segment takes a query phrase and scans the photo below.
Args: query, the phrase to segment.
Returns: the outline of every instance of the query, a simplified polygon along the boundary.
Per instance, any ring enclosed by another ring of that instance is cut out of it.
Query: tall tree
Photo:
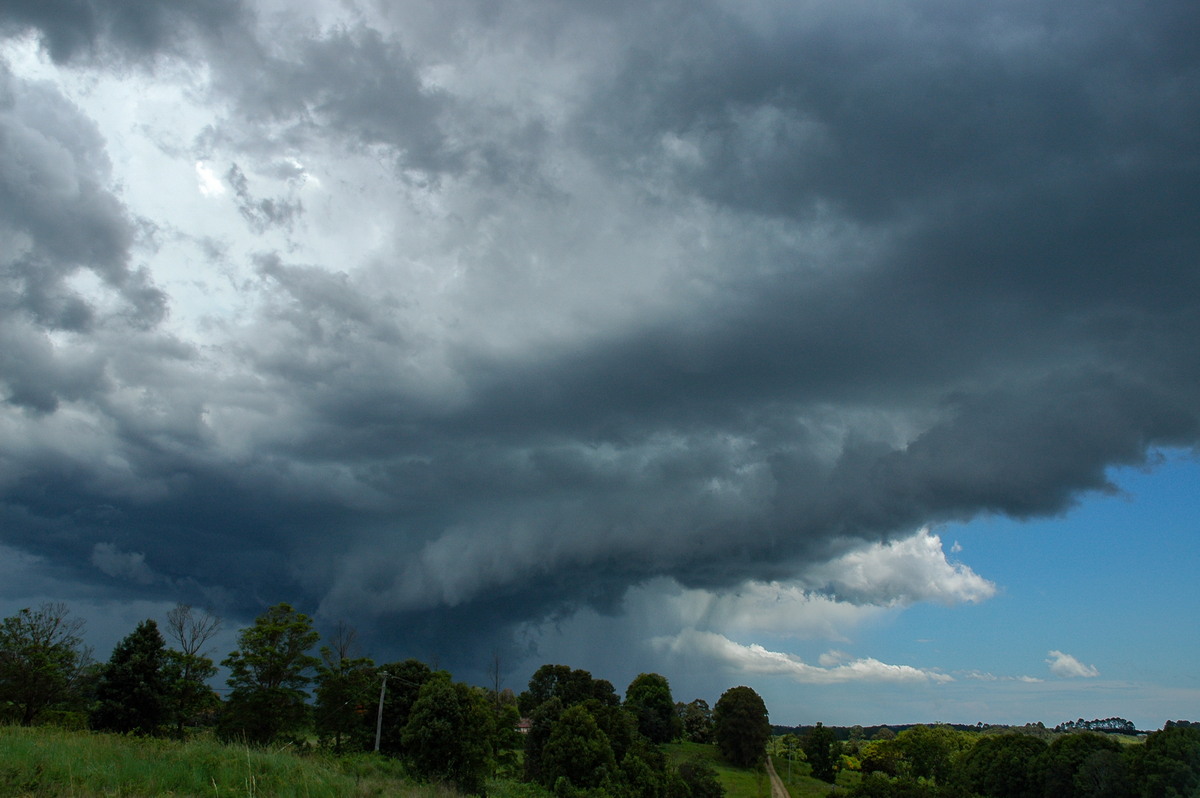
[[[484,794],[489,765],[492,716],[488,708],[486,697],[475,693],[466,685],[452,682],[448,674],[439,671],[423,685],[413,706],[402,736],[406,760],[414,773],[422,780],[450,784],[467,794]]]
[[[841,751],[841,746],[833,732],[818,722],[815,727],[803,738],[802,747],[806,758],[810,765],[813,777],[832,784],[836,780],[837,766]]]
[[[168,712],[175,726],[176,736],[183,738],[185,725],[195,723],[200,713],[217,708],[217,698],[206,682],[216,674],[216,668],[205,647],[220,630],[221,618],[207,611],[194,611],[190,605],[180,603],[168,612],[164,636],[174,643],[175,649],[167,649],[164,675],[167,682]]]
[[[309,617],[284,602],[270,608],[256,619],[254,624],[238,633],[239,647],[221,663],[231,671],[227,682],[232,690],[221,717],[219,732],[226,739],[243,739],[250,743],[267,744],[280,737],[293,735],[303,726],[306,718],[307,687],[311,681],[311,673],[319,661],[308,653],[319,639]]]
[[[156,734],[167,716],[167,687],[163,671],[166,659],[163,639],[154,620],[150,619],[137,624],[136,630],[118,643],[106,665],[102,668],[95,692],[96,701],[89,718],[92,727],[101,730],[147,735]]]
[[[678,735],[679,722],[675,714],[675,705],[667,679],[656,673],[641,673],[627,687],[624,707],[637,718],[638,730],[654,743],[668,743]]]
[[[0,622],[0,701],[9,702],[17,708],[17,719],[23,725],[30,726],[40,713],[49,707],[70,697],[91,661],[89,650],[82,644],[83,620],[72,618],[66,603],[44,603],[35,610],[26,608]]]
[[[378,666],[376,673],[379,680],[385,678],[380,749],[382,753],[392,756],[402,756],[404,747],[403,737],[412,709],[424,684],[433,677],[434,672],[427,664],[412,658],[402,661]],[[368,727],[373,742],[376,729],[377,714],[369,711],[364,717],[364,722]],[[377,703],[380,684],[377,680],[372,688]]]
[[[339,623],[328,645],[321,647],[322,664],[318,667],[314,726],[320,740],[338,753],[348,750],[369,750],[373,743],[372,726],[363,723],[364,718],[372,719],[376,717],[379,676],[371,659],[355,656],[356,631],[344,623]]]
[[[733,764],[741,766],[750,766],[762,760],[771,731],[767,710],[761,697],[749,686],[737,686],[724,692],[713,709],[714,737],[723,756]]]

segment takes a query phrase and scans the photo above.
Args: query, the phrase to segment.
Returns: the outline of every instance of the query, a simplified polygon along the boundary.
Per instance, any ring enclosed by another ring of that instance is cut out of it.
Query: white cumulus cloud
[[[906,605],[921,601],[933,601],[947,605],[962,602],[977,603],[993,596],[997,590],[995,584],[980,576],[964,564],[947,561],[940,537],[923,528],[910,537],[885,543],[873,544],[851,552],[806,572],[805,581],[815,589],[829,590],[843,600],[859,604]]]
[[[1099,676],[1099,671],[1095,666],[1082,663],[1076,657],[1058,650],[1052,650],[1048,652],[1048,657],[1045,661],[1054,675],[1064,678],[1093,678]]]
[[[853,682],[898,683],[940,683],[953,681],[952,677],[946,674],[905,665],[891,665],[872,658],[862,658],[831,667],[813,666],[791,654],[769,650],[758,644],[743,645],[717,633],[688,629],[674,636],[658,638],[651,642],[658,648],[667,653],[705,656],[730,669],[746,674],[786,676],[804,684],[829,684]]]

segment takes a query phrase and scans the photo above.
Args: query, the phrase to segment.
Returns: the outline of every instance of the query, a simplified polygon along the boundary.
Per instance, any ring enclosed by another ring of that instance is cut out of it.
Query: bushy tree
[[[1061,736],[1053,740],[1039,758],[1039,773],[1045,794],[1061,798],[1083,798],[1092,794],[1091,787],[1078,782],[1077,776],[1086,763],[1090,763],[1094,783],[1101,773],[1096,768],[1099,763],[1093,759],[1102,752],[1118,755],[1122,749],[1118,742],[1101,733],[1084,731]]]
[[[813,777],[832,784],[836,778],[837,768],[842,746],[832,731],[825,727],[819,721],[814,728],[804,737],[801,744],[807,760],[810,765]]]
[[[377,673],[382,680],[386,674],[384,693],[380,747],[380,752],[397,758],[404,754],[404,734],[410,715],[422,688],[435,675],[429,666],[418,660],[411,658],[383,665],[377,668]],[[363,723],[368,729],[372,742],[376,731],[377,718],[376,710],[363,714]],[[373,705],[377,707],[378,695],[376,691]],[[380,686],[377,682],[373,690],[377,691]]]
[[[267,744],[278,738],[295,735],[305,725],[307,690],[317,659],[308,653],[319,639],[308,616],[299,612],[285,602],[270,608],[256,619],[252,626],[242,630],[238,637],[239,647],[222,662],[231,674],[227,681],[232,690],[224,708],[218,730],[224,739],[240,739],[257,744]]]
[[[565,779],[572,787],[585,789],[599,787],[605,780],[613,777],[616,769],[616,761],[608,738],[585,707],[577,705],[564,710],[558,721],[554,724],[541,756],[541,783],[549,787],[554,787],[559,779]]]
[[[970,738],[948,726],[940,725],[933,726],[917,725],[896,735],[893,745],[902,753],[902,766],[903,772],[916,778],[932,779],[943,784],[947,782],[954,757],[970,743]]]
[[[543,783],[542,754],[556,723],[563,713],[562,702],[556,697],[552,697],[537,707],[531,715],[531,726],[525,740],[524,755],[525,781]]]
[[[489,769],[491,729],[491,716],[484,697],[476,694],[466,685],[452,682],[448,674],[440,671],[423,685],[413,706],[402,736],[405,758],[414,774],[421,780],[452,785],[462,792],[481,795],[485,793],[485,782]]]
[[[1181,798],[1200,794],[1200,728],[1176,725],[1150,734],[1142,746],[1134,747],[1130,752],[1130,771],[1136,789],[1134,794],[1142,798]]]
[[[15,708],[15,718],[21,725],[30,726],[41,712],[58,703],[71,698],[79,686],[91,661],[89,650],[82,644],[83,620],[72,618],[67,605],[60,603],[44,603],[35,610],[26,608],[0,622],[0,706],[7,702]]]
[[[547,664],[538,668],[531,678],[527,689],[518,696],[519,709],[523,715],[529,716],[543,703],[551,698],[558,698],[564,707],[569,707],[594,698],[604,704],[616,706],[621,703],[611,683],[603,679],[594,679],[591,673],[582,669],[572,669],[568,666]]]
[[[725,791],[718,778],[715,770],[706,761],[699,759],[686,761],[678,766],[679,775],[687,786],[690,798],[723,798]]]
[[[1043,794],[1040,760],[1047,748],[1046,743],[1036,736],[1010,733],[984,736],[962,757],[958,770],[961,782],[973,792],[993,798],[1040,798]]]
[[[719,749],[724,757],[733,764],[745,767],[762,761],[771,732],[767,709],[761,697],[751,687],[739,686],[728,690],[719,698],[713,713],[714,735]]]
[[[636,719],[639,732],[655,743],[666,743],[678,736],[679,722],[675,714],[675,705],[667,679],[656,673],[642,673],[637,676],[627,688],[624,706]]]
[[[709,743],[712,739],[712,711],[707,702],[702,699],[696,699],[687,704],[676,703],[676,713],[679,719],[683,738],[688,741],[699,743]]]
[[[95,690],[95,704],[88,719],[93,729],[147,735],[155,734],[167,718],[168,686],[164,676],[165,655],[164,642],[155,621],[151,619],[139,623],[134,632],[119,642],[106,665],[102,668]]]

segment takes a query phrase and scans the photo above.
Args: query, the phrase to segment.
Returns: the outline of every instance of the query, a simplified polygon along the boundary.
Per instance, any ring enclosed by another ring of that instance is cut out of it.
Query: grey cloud
[[[107,436],[83,451],[33,443],[3,495],[4,544],[76,565],[78,580],[96,579],[95,544],[111,545],[110,569],[128,575],[133,551],[165,581],[145,584],[147,593],[221,588],[240,612],[283,598],[372,623],[375,642],[421,652],[494,644],[513,625],[590,604],[609,611],[628,586],[665,574],[688,586],[725,587],[748,579],[788,579],[859,540],[879,541],[932,522],[994,512],[1024,517],[1064,511],[1082,491],[1107,489],[1106,468],[1142,462],[1153,446],[1195,447],[1200,439],[1197,145],[1196,16],[1184,3],[1109,6],[913,3],[869,15],[852,3],[804,13],[779,6],[774,24],[700,4],[588,10],[625,37],[606,35],[552,114],[512,108],[489,139],[486,113],[420,78],[433,62],[389,32],[360,27],[230,47],[213,91],[237,110],[214,125],[210,145],[235,151],[249,173],[296,178],[283,156],[297,142],[387,150],[386,164],[457,177],[472,200],[428,184],[455,224],[429,221],[446,282],[433,291],[400,266],[416,253],[386,250],[367,263],[292,263],[286,253],[261,253],[254,262],[254,310],[226,341],[196,348],[142,331],[139,348],[108,371],[55,359],[27,326],[3,369],[13,400],[59,424],[55,396],[98,396]],[[95,331],[97,310],[62,281],[85,260],[135,308],[148,281],[126,266],[130,226],[99,176],[101,144],[68,109],[56,134],[30,121],[18,99],[0,122],[74,155],[76,190],[30,206],[7,202],[1,222],[23,233],[58,270],[48,288],[15,281],[9,295],[43,326]],[[255,229],[292,222],[291,200],[263,205],[239,166],[227,176]],[[662,221],[697,228],[695,245],[621,249],[625,237],[653,237]],[[495,18],[472,16],[471,32],[501,47],[513,6],[499,4]],[[572,12],[559,11],[531,51],[548,59]],[[572,213],[601,229],[594,236],[561,234]],[[109,236],[54,237],[77,218]],[[115,507],[120,529],[77,510]]]
[[[0,32],[15,33],[34,30],[53,59],[60,62],[110,55],[138,58],[179,49],[195,34],[211,36],[243,20],[241,0],[196,0],[184,4],[165,0],[9,0],[0,10]]]
[[[233,164],[225,175],[226,180],[234,190],[239,212],[253,231],[261,233],[271,226],[290,230],[296,218],[304,212],[302,203],[281,198],[272,198],[256,199],[250,192],[248,179],[237,164]]]

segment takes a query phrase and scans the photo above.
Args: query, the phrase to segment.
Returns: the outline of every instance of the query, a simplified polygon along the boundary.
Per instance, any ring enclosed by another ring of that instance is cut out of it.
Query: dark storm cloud
[[[108,191],[109,166],[94,125],[51,88],[16,80],[0,62],[0,229],[5,241],[0,251],[0,380],[6,402],[43,412],[55,410],[60,397],[78,398],[89,394],[103,382],[103,358],[58,356],[45,336],[48,331],[87,333],[104,324],[143,328],[154,325],[165,313],[165,298],[143,270],[130,267],[128,251],[133,238],[132,228],[118,200]],[[101,310],[69,280],[87,272],[116,295],[118,305]]]
[[[9,0],[0,7],[0,32],[11,33],[35,32],[53,59],[58,62],[109,54],[140,57],[177,49],[194,35],[211,36],[239,22],[243,15],[240,0],[197,0],[181,3],[164,0]]]
[[[281,147],[332,132],[356,147],[382,147],[397,165],[463,176],[480,153],[497,152],[484,182],[511,190],[487,220],[544,219],[548,238],[569,191],[544,192],[574,155],[635,199],[621,214],[685,215],[700,206],[712,223],[696,292],[615,328],[563,311],[570,323],[596,331],[507,346],[504,301],[529,325],[576,298],[571,282],[598,264],[631,278],[638,268],[590,251],[527,280],[513,252],[461,266],[502,274],[446,312],[438,297],[348,263],[301,264],[269,251],[254,260],[260,307],[230,342],[201,351],[152,334],[154,303],[134,290],[149,285],[127,266],[131,225],[103,186],[102,144],[71,109],[12,80],[0,121],[25,156],[0,159],[1,221],[31,243],[5,262],[6,301],[23,310],[0,365],[10,401],[54,419],[60,397],[89,397],[112,423],[111,440],[10,450],[3,485],[5,544],[74,564],[75,575],[141,593],[220,590],[238,612],[285,597],[397,633],[414,647],[490,646],[506,625],[586,604],[609,608],[627,586],[665,573],[689,585],[728,587],[748,578],[787,578],[853,540],[879,540],[931,522],[997,512],[1023,517],[1063,511],[1084,490],[1106,490],[1106,467],[1141,462],[1151,446],[1195,447],[1200,437],[1200,173],[1200,31],[1191,5],[932,3],[723,11],[713,4],[606,7],[608,57],[578,78],[559,119],[499,118],[492,140],[474,110],[420,78],[427,65],[394,38],[363,26],[233,49],[216,82],[238,111],[216,125],[215,141],[277,164]],[[97,330],[96,309],[63,282],[85,262],[145,320],[137,349],[103,364],[55,360],[45,329]],[[252,197],[249,178],[236,166],[226,175],[254,229],[293,222],[299,211]],[[12,164],[57,164],[34,146],[73,153],[69,178],[32,178]],[[480,42],[499,48],[511,32],[502,14],[471,18]],[[568,27],[560,7],[531,51],[547,52]],[[549,283],[560,289],[529,299],[518,294]],[[146,390],[121,393],[101,373]]]

